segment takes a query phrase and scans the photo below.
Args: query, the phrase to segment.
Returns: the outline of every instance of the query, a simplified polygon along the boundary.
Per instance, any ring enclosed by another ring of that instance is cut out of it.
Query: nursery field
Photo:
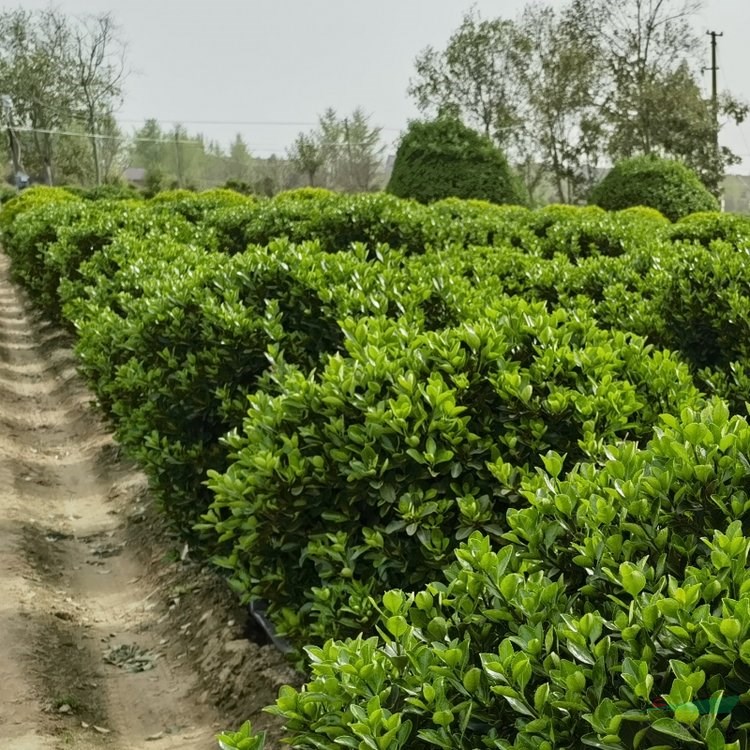
[[[671,221],[652,209],[551,206],[537,210],[448,199],[427,206],[382,194],[348,196],[307,189],[258,200],[227,191],[161,193],[151,200],[77,196],[60,189],[32,188],[2,206],[0,232],[13,276],[45,318],[74,335],[78,366],[116,440],[145,473],[164,519],[189,547],[223,572],[238,599],[266,619],[308,681],[302,688],[284,687],[270,712],[281,718],[292,747],[398,749],[708,748],[718,750],[750,747],[750,576],[747,569],[750,478],[750,218],[707,212]],[[224,748],[261,749],[264,739],[248,726],[219,740]]]

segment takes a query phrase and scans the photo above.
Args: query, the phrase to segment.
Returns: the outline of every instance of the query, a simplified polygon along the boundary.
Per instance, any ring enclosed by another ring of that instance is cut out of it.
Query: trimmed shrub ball
[[[387,192],[402,198],[411,198],[423,203],[429,203],[447,198],[478,199],[497,204],[526,204],[527,200],[522,183],[512,171],[504,154],[490,140],[464,125],[455,118],[442,116],[430,122],[412,121],[399,146]]]
[[[592,191],[589,202],[608,210],[615,211],[637,206],[643,206],[655,209],[673,222],[685,216],[700,211],[715,211],[719,209],[718,201],[704,186],[696,174],[681,162],[649,156],[642,156],[620,161]]]

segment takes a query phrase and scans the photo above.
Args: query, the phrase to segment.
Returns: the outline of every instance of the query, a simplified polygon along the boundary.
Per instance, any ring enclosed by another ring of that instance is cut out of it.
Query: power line
[[[178,118],[142,118],[138,119],[124,118],[117,118],[119,122],[131,124],[144,123],[149,120],[153,120],[159,123],[170,122],[193,125],[222,125],[265,126],[278,126],[313,127],[319,125],[319,122],[305,121],[283,121],[261,120],[248,121],[240,120],[190,120]],[[382,127],[379,129],[384,130],[400,132],[399,128]]]
[[[201,140],[179,140],[163,138],[151,138],[109,135],[89,133],[74,131],[68,131],[56,129],[48,129],[36,128],[25,126],[16,126],[15,130],[21,132],[25,132],[66,136],[79,137],[90,139],[92,138],[128,142],[134,141],[145,142],[173,143],[202,144]]]
[[[191,120],[176,118],[143,118],[139,119],[117,118],[119,122],[130,124],[146,123],[150,119],[158,123],[169,122],[190,125],[249,126],[275,126],[314,127],[319,125],[319,122],[305,121],[272,121],[258,120],[254,121],[230,120]],[[380,130],[391,132],[401,132],[402,128],[384,127],[380,127]]]
[[[99,139],[123,142],[137,142],[160,143],[167,145],[175,143],[197,145],[206,145],[204,140],[198,139],[180,139],[170,136],[165,136],[158,138],[153,138],[138,136],[130,136],[112,135],[55,129],[34,128],[29,126],[16,126],[15,131],[22,132],[45,134],[93,139]],[[325,148],[338,149],[347,149],[353,147],[369,146],[372,144],[365,142],[353,142],[341,144],[325,144]],[[274,151],[282,151],[289,146],[275,146],[247,143],[248,148],[253,150]]]
[[[192,120],[177,118],[158,118],[154,117],[132,118],[115,117],[116,122],[130,124],[141,124],[151,120],[160,124],[168,122],[177,124],[194,125],[239,126],[250,126],[259,127],[263,126],[284,127],[313,127],[318,126],[320,122],[304,121],[262,120]],[[60,115],[61,113],[54,108],[32,97],[27,98],[48,113]],[[71,111],[64,114],[75,119],[85,119],[84,115]],[[401,132],[401,128],[379,127],[381,131],[396,132]]]
[[[318,121],[255,120],[250,121],[242,120],[192,120],[177,118],[144,117],[140,118],[126,118],[116,117],[116,122],[131,124],[137,124],[154,121],[160,124],[167,122],[178,124],[194,125],[247,126],[275,126],[314,127],[320,125]],[[74,119],[85,119],[85,115],[80,114],[73,110],[62,113],[54,107],[32,95],[25,94],[24,99],[30,101],[48,113],[70,117]],[[385,127],[381,126],[379,130],[393,132],[401,132],[402,128]],[[111,110],[111,114],[122,111],[122,106]]]

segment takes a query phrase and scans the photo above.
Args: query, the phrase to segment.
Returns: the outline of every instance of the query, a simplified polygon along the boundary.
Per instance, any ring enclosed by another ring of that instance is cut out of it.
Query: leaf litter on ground
[[[108,663],[134,673],[139,672],[148,671],[154,668],[158,656],[147,651],[134,644],[123,644],[119,646],[114,646],[106,650],[103,655],[104,661]]]

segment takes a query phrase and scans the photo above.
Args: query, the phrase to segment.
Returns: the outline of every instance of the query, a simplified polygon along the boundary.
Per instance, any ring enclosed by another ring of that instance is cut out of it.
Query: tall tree
[[[316,176],[325,162],[325,158],[319,135],[314,132],[309,133],[299,133],[288,152],[288,157],[295,169],[307,178],[309,186],[315,186],[315,180]]]
[[[28,168],[50,185],[54,181],[57,154],[63,150],[72,154],[79,147],[65,142],[69,138],[89,137],[93,156],[91,163],[94,182],[101,183],[102,171],[98,136],[100,129],[111,127],[115,102],[119,102],[124,65],[124,48],[119,39],[111,16],[105,15],[73,19],[54,9],[35,12],[20,10],[0,12],[0,90],[12,99],[22,140],[24,156]]]
[[[55,154],[54,173],[55,181],[59,184],[78,184],[83,185],[90,184],[92,179],[92,168],[91,155],[85,123],[81,121],[76,121],[66,127],[66,132],[71,134],[64,137],[56,136],[55,141]]]
[[[22,152],[27,171],[39,175],[49,184],[53,183],[56,144],[54,132],[63,128],[72,121],[76,93],[70,82],[69,50],[71,41],[69,23],[59,11],[50,9],[35,13],[18,9],[0,13],[0,88],[13,102],[17,124],[22,132]]]
[[[600,156],[604,125],[599,109],[601,104],[598,94],[605,76],[604,62],[598,38],[584,19],[586,11],[574,4],[559,12],[550,6],[531,5],[526,8],[519,22],[518,50],[524,107],[523,129],[530,144],[526,151],[530,162],[536,160],[537,168],[533,173],[534,163],[525,165],[527,187],[532,195],[545,171],[553,177],[558,202],[571,202],[581,197],[592,183],[597,162]]]
[[[100,125],[113,119],[113,111],[121,101],[123,84],[126,73],[124,45],[118,35],[118,30],[110,13],[85,18],[73,28],[73,62],[75,74],[74,82],[89,134],[93,160],[95,184],[100,185],[102,181],[102,167],[100,151],[99,131]]]
[[[410,82],[409,93],[415,98],[419,110],[429,115],[437,114],[448,106],[456,108],[466,123],[475,127],[503,148],[508,148],[521,119],[518,43],[518,31],[516,25],[508,19],[482,19],[477,11],[473,10],[465,15],[458,29],[450,38],[443,51],[428,46],[416,59],[416,77]]]
[[[333,188],[340,187],[341,183],[342,163],[345,134],[343,121],[339,118],[335,110],[329,106],[319,118],[319,126],[317,132],[317,138],[323,160],[322,170],[324,174],[323,182],[326,187]]]
[[[97,127],[99,142],[100,177],[103,182],[108,183],[118,180],[126,166],[129,149],[129,141],[123,133],[114,116],[110,114],[101,116],[98,122]]]
[[[346,169],[343,176],[345,181],[345,189],[354,192],[367,192],[373,190],[382,162],[384,147],[381,142],[382,128],[370,126],[368,116],[360,106],[354,110],[350,118],[344,118],[343,156],[346,164]]]
[[[191,137],[184,125],[178,123],[168,135],[169,147],[167,151],[167,163],[169,167],[169,173],[175,176],[174,187],[183,188],[197,187],[201,184],[206,163],[205,137],[199,133]]]
[[[710,189],[717,194],[726,166],[737,161],[737,157],[728,149],[715,150],[716,124],[710,101],[702,94],[698,76],[705,49],[694,29],[695,16],[702,6],[701,0],[624,0],[618,3],[596,0],[591,4],[597,7],[598,32],[607,50],[607,63],[610,73],[610,95],[604,109],[610,128],[608,151],[613,160],[640,154],[653,154],[679,158],[695,169]],[[721,98],[719,114],[740,123],[747,114],[747,107],[725,92]]]
[[[229,147],[229,154],[224,150],[218,141],[208,141],[204,146],[205,153],[202,158],[203,165],[198,183],[199,187],[214,187],[218,185],[223,185],[229,180],[238,181],[241,177],[232,177],[233,174],[249,174],[249,163],[247,169],[241,166],[245,163],[243,153],[252,161],[242,138],[238,135]],[[237,138],[242,143],[241,147],[237,149]],[[235,153],[235,159],[231,158],[233,149]]]
[[[358,106],[349,117],[341,118],[334,109],[328,108],[319,118],[318,128],[298,135],[288,153],[289,160],[295,169],[306,177],[310,185],[319,184],[326,187],[351,192],[362,192],[372,190],[376,184],[384,149],[381,140],[382,128],[370,124],[369,116]]]
[[[230,147],[228,161],[227,178],[238,182],[247,183],[251,182],[253,167],[253,158],[242,136],[238,133],[235,138]]]
[[[131,154],[131,159],[133,166],[144,168],[148,171],[154,171],[163,170],[165,166],[166,142],[166,137],[156,119],[148,119],[141,128],[136,131],[133,140],[133,146]]]
[[[294,186],[292,171],[293,167],[288,160],[279,158],[273,153],[269,158],[256,160],[256,167],[255,192],[271,197]]]
[[[607,63],[611,78],[611,89],[606,111],[612,127],[611,152],[619,156],[629,156],[633,153],[651,154],[655,152],[659,135],[659,97],[671,73],[698,56],[698,40],[691,24],[691,19],[701,6],[700,0],[624,0],[615,4],[600,0],[595,0],[599,10],[597,32],[607,45]]]
[[[697,74],[705,51],[691,25],[701,0],[570,0],[566,5],[529,5],[518,19],[482,19],[476,11],[469,12],[441,52],[429,47],[416,60],[416,75],[408,87],[420,110],[430,113],[452,110],[462,121],[494,139],[522,170],[531,196],[547,174],[553,178],[557,201],[580,200],[594,179],[600,159],[616,160],[640,154],[653,154],[681,159],[696,170],[710,189],[717,192],[725,167],[737,160],[729,149],[715,150],[716,126],[710,102],[702,95]],[[744,104],[725,92],[720,99],[720,115],[740,123],[749,112]]]

